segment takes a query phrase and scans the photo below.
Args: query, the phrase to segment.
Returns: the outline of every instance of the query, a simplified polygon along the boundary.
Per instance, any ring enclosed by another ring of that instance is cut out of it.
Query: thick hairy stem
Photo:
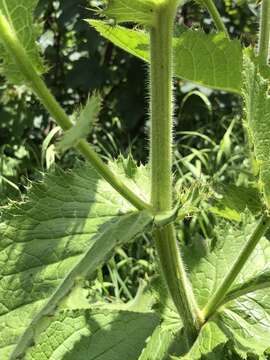
[[[268,64],[269,52],[270,29],[270,0],[262,0],[261,8],[260,25],[259,40],[259,44],[258,55],[262,63],[262,64],[266,65]]]
[[[21,45],[8,22],[4,16],[0,14],[0,26],[1,38],[7,50],[16,62],[18,68],[24,76],[27,83],[37,96],[56,122],[61,126],[63,130],[67,130],[72,127],[72,123],[67,115],[51,93],[42,79],[37,73],[31,62],[28,58],[24,49]],[[77,148],[93,166],[100,175],[110,183],[113,188],[138,209],[151,209],[151,206],[141,199],[126,186],[111,170],[101,159],[87,141],[81,140],[77,146]]]
[[[150,160],[151,164],[151,180],[152,184],[151,193],[151,202],[155,213],[172,210],[172,140],[173,118],[173,91],[172,72],[173,68],[172,49],[173,23],[175,11],[175,7],[165,4],[157,14],[156,25],[150,32],[151,52],[150,82],[151,112]],[[201,325],[201,321],[198,308],[196,304],[192,289],[189,283],[182,259],[178,248],[174,225],[171,224],[155,231],[154,235],[157,249],[163,274],[169,290],[176,307],[181,317],[191,343],[196,336]]]
[[[236,260],[227,274],[218,288],[212,296],[207,304],[203,310],[203,314],[206,320],[213,315],[221,304],[222,304],[225,297],[232,285],[235,280],[243,268],[256,246],[270,225],[270,219],[267,214],[262,216],[262,217],[250,238],[238,256]]]
[[[215,5],[214,0],[199,0],[202,5],[206,8],[211,16],[218,31],[223,32],[224,32],[227,38],[230,39],[230,37],[223,21]]]
[[[170,224],[160,229],[157,229],[154,233],[155,242],[158,253],[164,279],[177,310],[183,322],[187,337],[187,345],[191,346],[196,338],[201,327],[204,322],[204,320],[198,308],[193,292],[192,288],[186,273],[185,268],[176,239],[175,229],[173,224]]]

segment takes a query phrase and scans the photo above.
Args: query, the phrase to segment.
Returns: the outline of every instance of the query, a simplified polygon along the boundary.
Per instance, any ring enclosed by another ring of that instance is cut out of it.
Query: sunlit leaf
[[[36,25],[33,22],[33,12],[39,0],[0,0],[0,15],[3,15],[8,20],[9,24],[26,52],[33,65],[39,73],[43,72],[44,68],[39,54],[39,50],[36,44],[38,33]],[[23,76],[17,67],[16,63],[13,58],[5,49],[1,41],[1,33],[0,35],[0,57],[3,61],[0,70],[3,75],[11,82],[17,84],[25,83]]]
[[[157,316],[153,313],[145,313],[116,310],[103,308],[99,309],[89,310],[84,309],[80,310],[72,310],[64,311],[48,320],[51,324],[35,338],[36,345],[27,353],[24,360],[92,360],[96,359],[105,360],[137,360],[139,355],[143,348],[146,340],[157,325],[159,320]]]
[[[52,312],[58,303],[72,287],[77,277],[93,273],[108,257],[116,246],[133,239],[142,232],[151,220],[151,216],[144,212],[138,212],[112,189],[110,185],[99,177],[95,171],[87,165],[79,168],[69,173],[65,173],[59,170],[55,173],[48,175],[42,183],[33,186],[29,194],[29,198],[22,204],[12,206],[9,210],[5,209],[0,227],[0,360],[7,360],[13,351],[13,357],[23,351],[33,336],[35,326],[44,315]],[[135,176],[132,180],[135,185]]]
[[[197,83],[197,84],[212,88],[237,93],[241,93],[241,86],[242,80],[241,76],[242,66],[242,52],[240,42],[235,40],[229,41],[223,33],[207,35],[199,31],[187,31],[182,33],[179,38],[174,38],[174,73],[177,77]],[[90,20],[89,23],[104,37],[113,43],[117,46],[143,60],[149,62],[149,35],[143,31],[130,29],[120,26],[111,26],[99,20]]]

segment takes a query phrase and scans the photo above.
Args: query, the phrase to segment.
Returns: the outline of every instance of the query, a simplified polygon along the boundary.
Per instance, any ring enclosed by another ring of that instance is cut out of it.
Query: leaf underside
[[[0,12],[5,16],[18,39],[20,43],[24,48],[28,57],[39,74],[40,73],[44,72],[44,67],[40,56],[38,47],[36,43],[37,37],[39,35],[38,28],[33,22],[33,13],[39,0],[0,0]],[[1,42],[1,33],[0,36],[0,59],[4,60],[1,66],[0,71],[11,83],[18,84],[22,84],[26,82],[20,71],[18,71],[17,66],[12,57],[5,49]]]
[[[207,35],[198,31],[184,31],[179,38],[174,38],[174,75],[178,77],[195,83],[203,86],[235,93],[241,93],[241,87],[242,79],[241,75],[242,67],[242,52],[240,42],[235,40],[231,41],[226,39],[223,33]],[[122,49],[143,60],[149,62],[149,35],[143,31],[130,29],[120,26],[111,26],[99,20],[89,20],[89,24],[95,28],[101,35]]]
[[[65,173],[59,170],[55,173],[48,175],[42,183],[33,186],[25,203],[19,205],[15,204],[9,210],[5,209],[0,229],[0,360],[8,360],[12,352],[14,356],[22,352],[33,335],[34,326],[44,314],[51,313],[61,298],[70,290],[78,276],[92,273],[106,260],[115,247],[133,239],[142,232],[152,220],[148,213],[136,211],[103,180],[99,177],[95,171],[88,166],[81,166],[69,173]],[[143,182],[147,183],[148,179],[144,178]]]

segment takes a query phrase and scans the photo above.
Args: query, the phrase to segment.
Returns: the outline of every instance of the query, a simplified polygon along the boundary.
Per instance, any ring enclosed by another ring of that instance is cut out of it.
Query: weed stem
[[[176,7],[169,3],[156,14],[156,25],[150,32],[151,54],[150,78],[151,118],[150,155],[152,188],[151,189],[151,202],[155,213],[172,210],[172,185],[173,181],[172,174],[172,141],[173,119],[173,80],[172,76],[173,66],[172,50],[173,28],[173,24]],[[154,231],[154,236],[162,270],[163,275],[172,298],[183,322],[186,332],[191,344],[194,339],[197,335],[200,327],[200,319],[199,310],[196,304],[193,292],[186,273],[177,242],[174,225],[170,224]]]
[[[270,30],[270,0],[262,0],[261,9],[260,25],[259,40],[259,46],[258,55],[263,65],[267,65],[268,63],[269,52]]]

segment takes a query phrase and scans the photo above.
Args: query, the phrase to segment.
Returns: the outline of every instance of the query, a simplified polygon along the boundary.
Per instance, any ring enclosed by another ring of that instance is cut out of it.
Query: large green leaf
[[[146,345],[141,355],[138,360],[147,360],[151,359],[160,360],[167,360],[171,359],[171,356],[176,355],[183,353],[186,345],[185,339],[179,328],[179,325],[170,326],[169,324],[163,323],[157,327],[151,336],[148,340]]]
[[[175,76],[188,80],[207,87],[237,93],[241,93],[242,52],[240,42],[234,40],[230,42],[223,33],[207,35],[199,31],[186,31],[178,38],[174,38],[174,72]],[[104,37],[109,40],[122,49],[148,62],[149,62],[149,35],[139,30],[134,30],[119,26],[111,26],[101,21],[95,20],[90,20],[89,23]]]
[[[262,238],[250,258],[241,272],[238,276],[234,285],[221,306],[216,315],[211,318],[219,328],[218,333],[221,331],[233,344],[236,351],[240,354],[246,356],[247,353],[262,355],[269,345],[270,329],[270,306],[269,283],[270,245],[268,239]],[[194,287],[196,297],[202,309],[203,308],[222,280],[231,267],[237,256],[250,236],[254,229],[255,223],[249,215],[241,223],[234,227],[223,224],[216,229],[217,239],[213,249],[203,254],[194,248],[185,250],[185,259],[190,270],[190,277]],[[223,359],[222,355],[213,359]]]
[[[233,340],[235,350],[244,357],[248,352],[261,357],[269,346],[270,330],[270,298],[269,289],[259,290],[238,298],[226,304],[217,316],[219,327],[228,338]]]
[[[33,186],[29,194],[29,198],[25,203],[12,206],[9,210],[5,209],[0,228],[0,359],[7,360],[12,352],[16,354],[22,352],[33,334],[34,326],[44,314],[51,312],[60,300],[72,286],[78,276],[92,273],[106,259],[115,247],[134,238],[143,231],[151,221],[151,217],[145,212],[138,212],[124,200],[89,166],[81,166],[75,171],[68,173],[59,172],[47,176],[41,184]],[[136,182],[139,170],[130,181]]]
[[[184,247],[185,259],[190,272],[191,279],[193,284],[196,297],[201,308],[205,306],[211,294],[215,291],[234,261],[253,231],[255,226],[255,222],[249,222],[243,219],[240,224],[234,225],[223,222],[215,229],[217,239],[213,249],[209,249],[196,243],[189,247]],[[269,264],[270,254],[270,246],[269,241],[263,238],[259,243],[242,271],[239,275],[234,286],[240,286],[244,283],[249,283],[250,279],[256,278],[259,272],[265,272]]]
[[[203,327],[198,337],[193,345],[186,355],[182,357],[178,358],[174,358],[172,359],[195,360],[207,359],[212,360],[224,360],[224,348],[228,340],[226,337],[216,324],[212,320],[205,325]]]
[[[270,141],[270,98],[268,94],[269,88],[269,81],[264,79],[259,72],[259,67],[252,61],[248,55],[244,55],[243,90],[243,95],[245,107],[246,126],[253,154],[256,159],[260,185],[264,195],[265,201],[268,207],[270,207],[270,161],[269,157]]]
[[[33,12],[39,0],[0,0],[0,14],[5,16],[18,39],[25,49],[26,52],[33,65],[39,73],[43,71],[43,67],[38,48],[36,44],[37,32],[37,28],[33,23]],[[0,69],[2,74],[11,82],[17,84],[23,83],[24,79],[17,67],[12,57],[5,49],[3,45],[1,45],[1,33],[0,36],[0,58],[3,62]]]
[[[96,359],[103,360],[137,360],[144,346],[147,339],[159,322],[158,316],[153,313],[124,311],[108,309],[104,309],[85,310],[71,310],[62,312],[54,317],[53,319],[49,319],[50,325],[35,338],[36,345],[27,353],[24,360],[92,360]]]

